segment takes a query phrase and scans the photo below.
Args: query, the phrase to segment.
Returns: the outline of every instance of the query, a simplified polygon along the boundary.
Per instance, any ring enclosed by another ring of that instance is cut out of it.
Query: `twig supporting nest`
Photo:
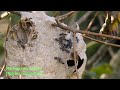
[[[111,36],[112,35],[100,34],[100,33],[98,34],[99,33],[89,32],[89,31],[84,31],[84,30],[77,30],[77,29],[74,29],[70,27],[61,23],[60,20],[64,19],[73,13],[73,11],[70,12],[64,15],[58,17],[56,17],[55,21],[56,20],[57,24],[55,23],[53,25],[62,28],[63,30],[66,30],[74,33],[75,32],[75,33],[82,33],[82,34],[86,34],[87,35],[88,34],[89,35],[99,36],[99,37],[106,37],[106,38],[116,39],[116,40],[120,40],[120,37],[117,37],[117,36]],[[120,45],[112,44],[111,43],[107,43],[100,40],[94,39],[89,37],[90,38],[83,36],[88,39],[90,39],[90,40],[96,41],[96,42],[99,42],[99,43],[105,44],[105,45],[114,46],[114,47],[120,47]],[[64,16],[64,17],[61,17]],[[65,16],[65,15],[67,15]]]
[[[76,44],[76,35],[75,31],[73,31],[74,39],[74,48],[73,46],[74,52],[74,56],[75,68],[77,75],[78,80],[79,78],[79,76],[77,68],[76,57],[76,46],[75,48]],[[56,19],[56,22],[60,24],[60,21],[66,18],[71,15],[74,11],[72,11],[68,13],[58,17],[56,17],[55,21]]]
[[[70,11],[72,12],[69,12],[66,14],[56,17],[55,19],[57,23],[58,24],[55,23],[51,25],[53,25],[61,28],[61,29],[69,31],[74,33],[74,55],[75,66],[77,74],[77,79],[79,77],[78,74],[78,72],[76,62],[75,46],[76,43],[75,42],[76,41],[75,37],[76,33],[81,33],[85,35],[81,35],[86,38],[97,42],[100,43],[111,46],[118,47],[120,48],[120,45],[109,43],[99,40],[86,36],[88,33],[88,35],[92,35],[96,36],[109,38],[113,39],[120,40],[120,37],[108,35],[107,34],[103,34],[91,32],[88,31],[90,28],[95,18],[98,14],[98,12],[97,12],[91,21],[88,26],[84,31],[82,30],[80,30],[74,29],[66,25],[61,23],[60,21],[66,18],[72,14],[74,13],[74,11]]]
[[[74,58],[75,68],[77,75],[78,80],[79,79],[79,75],[77,67],[77,63],[75,62],[77,62],[76,57],[76,33],[75,32],[73,33],[74,37],[74,48],[73,46],[74,52]]]

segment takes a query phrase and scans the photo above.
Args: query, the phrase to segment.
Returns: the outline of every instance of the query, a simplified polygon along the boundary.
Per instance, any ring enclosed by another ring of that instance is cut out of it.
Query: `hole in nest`
[[[74,60],[67,60],[67,65],[70,67],[75,66],[75,64]],[[79,57],[77,68],[78,69],[82,66],[84,59],[81,60]],[[76,72],[76,71],[77,70],[73,71]]]

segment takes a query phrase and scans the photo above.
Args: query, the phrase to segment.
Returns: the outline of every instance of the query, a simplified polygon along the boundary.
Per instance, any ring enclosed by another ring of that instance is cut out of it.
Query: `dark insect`
[[[66,40],[67,44],[66,42],[65,48],[70,48],[71,50],[72,46],[72,42],[70,38],[69,40]]]
[[[61,33],[61,34],[58,35],[60,36],[65,36],[66,34],[65,33]]]
[[[59,48],[61,49],[61,50],[66,52],[69,53],[71,52],[64,47],[66,46],[63,46]]]
[[[66,34],[64,33],[59,34],[60,37],[55,39],[58,43],[59,41],[60,48],[61,50],[66,52],[69,53],[71,52],[67,49],[71,49],[72,45],[72,43],[71,39],[67,40],[65,38]]]
[[[59,61],[60,63],[64,64],[64,63],[60,57],[54,57],[54,59]]]
[[[78,44],[79,40],[76,36],[76,40]]]

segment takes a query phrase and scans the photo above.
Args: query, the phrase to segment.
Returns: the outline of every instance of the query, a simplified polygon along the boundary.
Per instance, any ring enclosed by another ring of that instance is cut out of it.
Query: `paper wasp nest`
[[[42,68],[42,75],[32,76],[25,76],[21,74],[21,78],[24,79],[35,79],[33,78],[40,79],[66,79],[69,71],[67,65],[72,62],[67,60],[73,59],[71,56],[73,45],[73,41],[71,37],[67,40],[65,31],[57,27],[52,26],[51,24],[56,23],[54,17],[47,16],[43,11],[39,11],[31,13],[27,12],[21,12],[22,15],[21,20],[24,20],[28,22],[24,22],[21,24],[15,24],[18,26],[15,26],[10,29],[11,31],[8,36],[8,38],[6,42],[5,47],[7,51],[7,58],[6,56],[7,67],[28,67],[26,68],[34,67],[38,67]],[[79,78],[80,77],[81,79],[81,74],[83,73],[86,63],[86,55],[85,53],[86,49],[86,45],[80,33],[78,33],[76,34],[77,40],[77,44],[76,49],[77,53],[81,60],[82,62],[83,60],[82,64],[78,62],[79,67],[80,66],[78,70],[80,74]],[[16,76],[12,76],[9,78],[17,78],[20,76],[18,75]],[[75,69],[73,65],[71,65],[73,70],[74,73]],[[19,25],[23,25],[21,26],[25,28],[20,28]],[[27,21],[26,19],[27,17]]]

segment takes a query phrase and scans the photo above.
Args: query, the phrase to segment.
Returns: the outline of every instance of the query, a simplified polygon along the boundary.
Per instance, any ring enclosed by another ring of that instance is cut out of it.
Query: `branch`
[[[66,17],[70,15],[75,11],[72,11],[64,15],[60,16],[56,18],[55,19],[57,23],[56,25],[55,23],[51,25],[56,26],[62,28],[63,30],[67,30],[72,32],[75,33],[73,32],[78,33],[87,34],[91,35],[95,35],[96,36],[109,38],[114,39],[120,40],[120,37],[103,34],[100,34],[92,32],[80,30],[74,29],[66,25],[61,23],[60,20],[62,20],[66,18]],[[84,35],[85,38],[98,42],[103,44],[117,47],[120,47],[120,45],[113,44],[105,42],[91,38]]]
[[[59,20],[59,21],[63,20],[68,17],[76,11],[71,11],[63,15],[57,17],[55,18]]]
[[[73,40],[74,44],[74,48],[73,46],[74,52],[74,56],[75,68],[77,75],[78,80],[79,78],[79,76],[77,67],[76,60],[77,62],[76,57],[76,33],[74,33],[74,42]]]
[[[88,26],[85,31],[88,31],[93,23],[93,21],[94,21],[96,16],[97,16],[99,12],[97,11],[93,18],[88,25]]]
[[[106,37],[114,39],[120,40],[120,37],[112,36],[104,34],[100,34],[87,31],[83,31],[79,30],[80,31],[75,31],[76,32],[75,33],[89,34],[97,36],[101,37],[99,36],[103,37]],[[84,35],[82,36],[84,37],[91,40],[98,42],[103,44],[112,46],[116,47],[120,47],[120,45],[113,44],[105,42],[91,38]],[[60,25],[56,25],[57,26],[63,29],[63,30],[67,30],[73,32],[74,32],[74,31],[74,30],[77,30],[75,29],[73,29],[67,26],[60,26],[63,24]],[[52,24],[54,25],[56,24]]]
[[[75,22],[76,17],[78,13],[79,12],[75,12],[72,16],[70,21],[68,25],[70,26],[71,24],[73,27],[73,23]]]
[[[0,72],[0,77],[5,67],[5,64],[4,64]]]
[[[104,34],[100,34],[99,32],[99,34],[97,33],[86,31],[74,29],[68,26],[61,23],[60,20],[65,19],[63,16],[63,18],[60,16],[56,18],[55,19],[57,23],[58,24],[55,23],[51,25],[56,26],[62,28],[63,30],[67,30],[73,32],[75,31],[75,33],[79,33],[91,35],[95,35],[96,36],[109,38],[113,39],[120,40],[120,37],[108,35]],[[59,19],[59,17],[60,17],[60,18]]]
[[[84,34],[93,35],[101,37],[104,37],[113,39],[120,40],[120,37],[108,35],[104,34],[100,34],[92,32],[79,30],[80,31],[76,31],[76,33],[80,33]]]
[[[111,46],[115,47],[119,47],[120,49],[120,45],[109,43],[105,42],[95,39],[92,38],[84,35],[82,36],[86,38],[97,42],[100,43]]]

